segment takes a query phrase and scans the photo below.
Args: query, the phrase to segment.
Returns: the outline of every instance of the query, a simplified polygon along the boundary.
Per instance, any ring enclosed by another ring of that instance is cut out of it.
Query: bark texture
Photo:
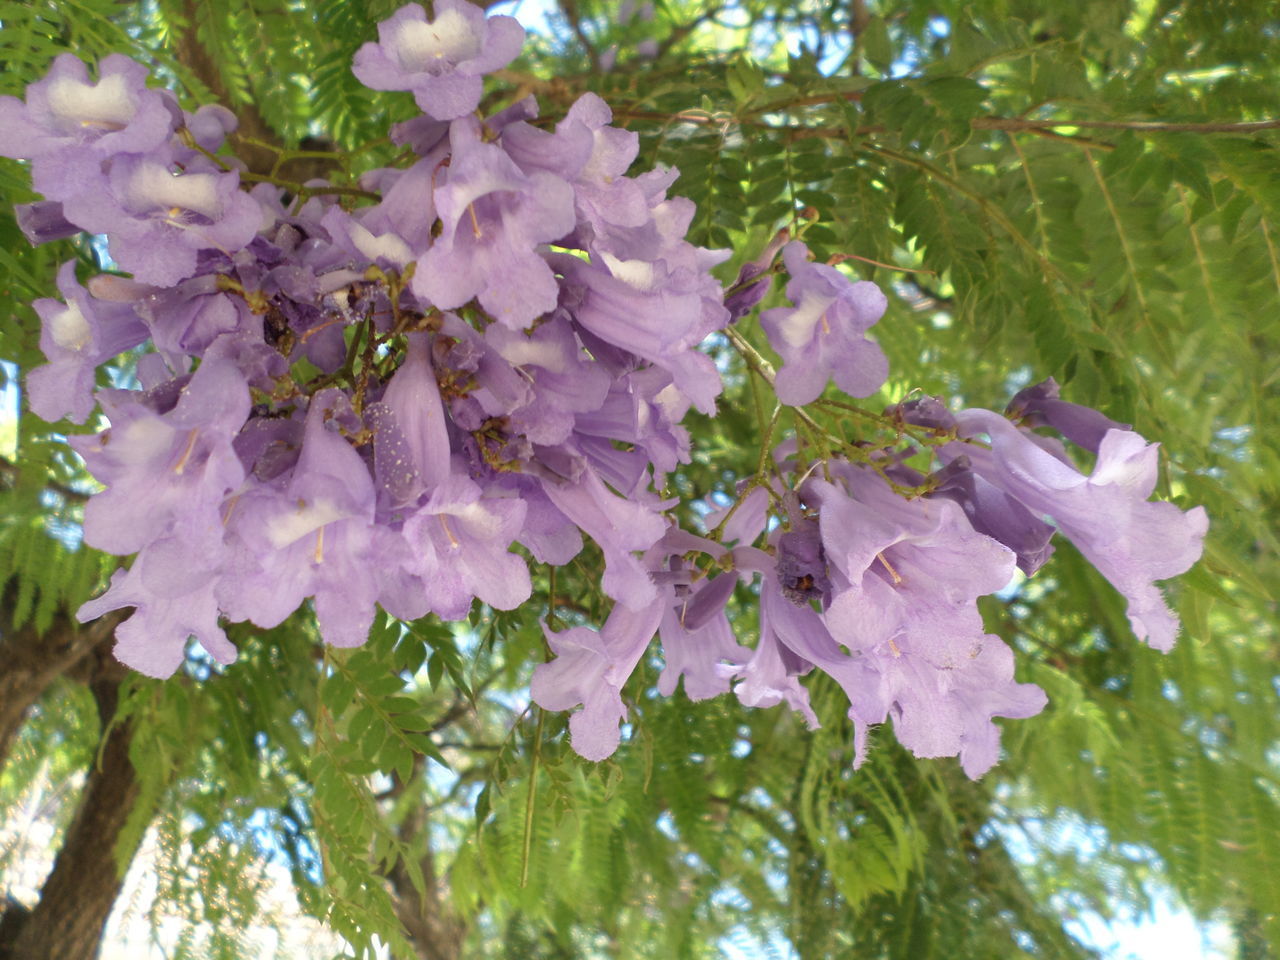
[[[0,767],[4,763],[30,708],[57,677],[77,666],[92,652],[105,649],[111,644],[111,636],[122,617],[122,613],[114,612],[81,628],[68,614],[60,614],[50,629],[41,635],[30,624],[0,639],[0,653],[4,654],[0,671]],[[0,622],[9,622],[7,605],[0,605]]]
[[[232,96],[213,57],[197,37],[196,24],[202,20],[200,8],[208,5],[209,0],[187,0],[183,5],[183,15],[190,26],[177,35],[174,50],[176,58],[193,73],[213,94],[217,102],[231,110],[237,116],[238,124],[232,136],[236,154],[253,174],[262,175],[274,174],[282,179],[301,183],[314,178],[326,178],[332,172],[333,162],[326,158],[295,158],[275,169],[278,152],[265,144],[281,145],[280,136],[266,121],[253,103],[238,102]],[[333,144],[309,138],[298,145],[307,150],[334,150]]]
[[[396,913],[413,944],[420,960],[459,960],[466,927],[449,909],[436,886],[438,880],[430,870],[431,857],[429,852],[423,858],[424,875],[427,883],[426,895],[420,898],[402,865],[397,863],[390,875],[394,891]]]
[[[459,960],[467,926],[450,907],[447,880],[438,874],[430,846],[428,813],[425,805],[420,802],[413,807],[400,826],[400,839],[411,846],[418,845],[423,851],[418,862],[424,881],[425,895],[419,896],[403,863],[399,860],[387,875],[392,887],[397,916],[413,944],[420,960]],[[396,777],[396,793],[404,789],[402,782]],[[417,764],[423,763],[419,756]]]
[[[114,854],[116,843],[139,797],[140,784],[129,754],[134,729],[127,721],[112,728],[101,745],[100,762],[90,770],[77,811],[36,906],[28,913],[11,909],[0,921],[0,960],[94,960],[98,956],[101,937],[123,882]],[[123,670],[105,651],[90,682],[104,731],[115,713]]]

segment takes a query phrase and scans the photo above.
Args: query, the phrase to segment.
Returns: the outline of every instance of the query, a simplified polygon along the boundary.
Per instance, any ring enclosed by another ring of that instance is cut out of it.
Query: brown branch
[[[410,856],[409,850],[418,851],[417,866],[423,881],[423,893],[418,893],[403,857],[396,860],[386,875],[392,886],[395,911],[421,960],[456,960],[460,955],[467,924],[453,909],[447,881],[441,878],[436,869],[429,828],[428,811],[424,802],[413,803],[398,830],[398,839],[408,848],[403,856]],[[414,775],[405,783],[395,774],[393,790],[400,791],[420,782],[421,765],[426,761],[420,756],[414,760]]]
[[[1013,130],[1030,132],[1061,127],[1074,127],[1084,129],[1107,129],[1142,133],[1163,132],[1217,133],[1249,133],[1280,129],[1280,119],[1232,122],[1197,122],[1070,120],[1029,120],[1018,118],[994,117],[979,117],[970,122],[975,129]]]
[[[97,650],[106,651],[115,628],[128,611],[113,611],[84,626],[77,624],[68,613],[60,613],[48,631],[38,632],[31,623],[21,629],[6,633],[0,641],[0,650],[3,654],[3,665],[0,669],[0,766],[4,762],[29,709],[57,677],[71,670]],[[10,604],[0,604],[0,623],[11,623]]]
[[[1022,118],[991,116],[974,118],[971,122],[972,129],[1024,132],[1078,145],[1103,149],[1115,149],[1113,144],[1084,137],[1057,133],[1057,128],[1067,128],[1129,131],[1141,134],[1167,132],[1248,134],[1280,129],[1280,118],[1255,121],[1223,122],[1112,121],[1100,120],[1033,120]],[[784,133],[795,139],[819,138],[844,139],[850,135],[846,127],[772,124],[754,117],[759,114],[781,112],[803,106],[819,106],[838,100],[858,100],[860,93],[815,95],[781,103],[763,105],[743,114],[720,113],[692,110],[669,114],[657,111],[615,109],[614,117],[669,123],[675,121],[718,127],[744,126]],[[866,125],[855,129],[852,134],[859,136],[887,132],[881,125]]]
[[[558,6],[562,14],[568,22],[575,36],[583,47],[588,56],[592,72],[599,72],[599,55],[593,43],[583,27],[581,16],[578,10],[576,0],[559,0]]]
[[[87,501],[92,494],[85,491],[54,480],[46,479],[42,485],[46,489],[55,493],[70,502],[83,503]],[[22,469],[19,465],[3,457],[0,457],[0,489],[9,489],[18,484]]]
[[[851,4],[849,28],[852,35],[851,40],[855,45],[862,34],[868,27],[872,19],[872,15],[865,0],[852,0]]]
[[[324,162],[311,157],[293,159],[283,164],[277,163],[281,149],[270,145],[280,143],[280,136],[266,121],[253,102],[243,103],[234,101],[213,58],[197,37],[196,23],[200,20],[198,12],[202,4],[212,4],[214,0],[184,0],[181,13],[190,26],[180,33],[175,30],[174,57],[212,92],[217,101],[234,112],[238,120],[237,129],[231,136],[238,157],[245,162],[250,172],[265,177],[276,175],[299,182],[322,177],[339,165],[336,161]],[[219,15],[215,7],[214,16]]]
[[[27,917],[22,917],[20,928],[0,937],[8,948],[7,960],[93,960],[97,957],[102,933],[123,883],[123,873],[117,867],[115,847],[139,799],[142,787],[129,755],[133,734],[132,721],[111,725],[118,704],[119,686],[127,670],[104,651],[95,666],[90,685],[98,710],[103,737],[97,761],[90,769],[79,805],[51,871],[42,888],[40,900]]]

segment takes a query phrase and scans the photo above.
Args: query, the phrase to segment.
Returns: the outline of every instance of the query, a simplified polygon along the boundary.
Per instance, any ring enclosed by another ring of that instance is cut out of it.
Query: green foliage
[[[1040,718],[1005,723],[1006,760],[982,783],[968,783],[952,761],[915,761],[881,731],[857,771],[839,690],[808,681],[824,727],[810,732],[781,711],[655,697],[656,653],[625,689],[633,733],[614,759],[590,766],[568,748],[565,717],[526,709],[529,669],[546,655],[538,620],[599,624],[598,556],[535,577],[535,596],[521,612],[476,611],[468,625],[382,621],[360,651],[318,651],[307,610],[275,630],[234,629],[241,660],[226,672],[194,660],[180,680],[131,683],[117,719],[130,718],[143,797],[121,849],[152,826],[159,841],[157,919],[179,915],[190,925],[176,955],[237,955],[239,934],[264,907],[255,863],[285,857],[303,910],[326,921],[362,957],[381,939],[398,956],[413,955],[404,917],[431,911],[455,924],[465,957],[714,957],[730,942],[809,957],[1088,956],[1063,930],[1063,913],[1141,909],[1152,881],[1170,887],[1200,918],[1231,918],[1245,943],[1280,942],[1280,726],[1275,673],[1280,448],[1266,429],[1280,418],[1280,161],[1275,130],[1243,125],[1280,116],[1275,11],[1251,0],[971,4],[890,0],[871,5],[746,0],[737,19],[690,0],[660,3],[655,21],[616,22],[606,3],[565,3],[489,95],[486,109],[533,91],[550,123],[584,90],[599,92],[640,139],[640,164],[678,166],[676,192],[697,202],[691,238],[735,253],[718,271],[726,281],[782,227],[895,294],[876,334],[891,359],[891,379],[868,410],[920,389],[999,409],[1018,386],[1052,373],[1071,400],[1095,406],[1165,445],[1160,493],[1183,505],[1205,503],[1213,522],[1204,562],[1171,591],[1185,634],[1168,658],[1136,647],[1117,596],[1067,547],[1041,575],[984,607],[988,626],[1018,650],[1022,679],[1043,685],[1052,703]],[[142,57],[189,107],[216,96],[256,119],[281,161],[321,160],[343,184],[364,167],[397,161],[384,130],[415,112],[410,94],[372,95],[350,75],[351,55],[398,2],[211,1],[0,3],[0,94],[17,94],[63,50],[91,60],[114,50]],[[0,432],[0,650],[23,625],[42,633],[94,592],[114,562],[76,543],[80,503],[93,488],[51,427],[24,413]],[[668,481],[683,500],[733,494],[756,471],[760,441],[795,429],[726,342],[714,343],[727,386],[717,418],[690,417],[695,459]],[[97,741],[91,699],[67,678],[45,691],[0,774],[3,809],[88,765]],[[42,362],[32,299],[51,295],[58,262],[93,265],[94,250],[67,242],[31,249],[0,210],[0,359],[23,372]],[[820,424],[851,443],[875,438],[856,414],[819,404]],[[15,203],[32,199],[23,165],[0,160],[0,192]],[[741,637],[753,638],[753,596],[743,587],[734,609]],[[591,69],[616,42],[617,67]],[[652,61],[634,49],[645,38],[660,42]],[[754,319],[739,330],[762,346]]]

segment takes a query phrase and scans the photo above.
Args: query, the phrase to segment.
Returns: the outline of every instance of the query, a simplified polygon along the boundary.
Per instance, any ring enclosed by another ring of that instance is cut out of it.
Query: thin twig
[[[1058,120],[1030,120],[1018,118],[994,117],[980,117],[972,120],[971,125],[977,129],[1018,130],[1032,131],[1066,127],[1128,131],[1143,133],[1172,132],[1207,133],[1250,133],[1276,129],[1280,129],[1280,118],[1255,121],[1224,122],[1115,121],[1062,119]]]

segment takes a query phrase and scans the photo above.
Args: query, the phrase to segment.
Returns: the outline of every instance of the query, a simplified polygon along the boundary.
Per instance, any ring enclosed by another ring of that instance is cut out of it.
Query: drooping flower
[[[605,593],[618,601],[618,605],[635,609],[654,607],[657,594],[648,572],[635,553],[649,549],[665,533],[666,523],[652,504],[622,498],[608,489],[592,467],[584,467],[575,481],[559,483],[547,481],[541,485],[548,499],[600,546],[604,553],[605,565],[601,585]]]
[[[341,392],[330,387],[312,397],[300,456],[284,484],[257,485],[237,496],[227,511],[227,537],[233,556],[217,589],[218,604],[232,620],[249,620],[265,629],[279,624],[308,597],[313,597],[322,639],[335,646],[357,646],[366,640],[373,621],[377,594],[373,481],[362,458],[336,428],[350,406]]]
[[[671,695],[682,678],[686,695],[693,701],[707,699],[729,691],[734,673],[751,658],[752,651],[737,644],[726,611],[726,605],[739,579],[737,571],[713,575],[707,574],[688,561],[699,553],[719,561],[728,551],[718,543],[689,533],[672,524],[660,541],[645,554],[645,563],[657,587],[663,614],[660,625],[660,636],[665,664],[658,681],[658,690],[665,696]]]
[[[233,447],[233,439],[249,415],[250,395],[241,373],[228,361],[211,360],[201,365],[193,375],[163,385],[148,393],[105,391],[99,395],[112,427],[98,435],[72,438],[70,442],[105,489],[91,497],[84,510],[84,538],[93,547],[125,556],[187,524],[203,528],[220,519],[219,511],[227,496],[244,481],[244,468]]]
[[[421,110],[437,120],[453,120],[477,109],[483,90],[483,75],[502,68],[517,56],[524,40],[524,29],[510,16],[485,17],[484,10],[464,0],[434,0],[435,18],[429,21],[421,4],[409,3],[378,25],[379,43],[365,43],[355,55],[353,71],[362,84],[376,90],[411,90]]]
[[[530,686],[531,699],[544,709],[562,711],[580,705],[584,708],[570,716],[569,724],[573,749],[588,760],[601,761],[613,754],[620,743],[620,724],[625,720],[627,711],[621,697],[621,691],[659,626],[664,611],[661,605],[653,603],[637,610],[620,603],[614,606],[600,631],[585,627],[575,627],[556,633],[543,624],[544,634],[556,658],[535,668]]]
[[[551,269],[535,248],[540,244],[556,241],[572,230],[575,222],[572,188],[562,179],[542,170],[525,175],[498,145],[482,142],[479,122],[472,117],[454,121],[450,135],[454,151],[446,183],[434,191],[443,231],[419,261],[412,283],[414,292],[440,309],[458,308],[475,297],[490,315],[514,329],[524,328],[556,306],[559,289]]]
[[[81,606],[76,617],[83,623],[121,607],[132,606],[137,610],[116,629],[115,656],[126,665],[149,676],[160,678],[171,676],[183,662],[187,640],[194,635],[206,652],[220,663],[230,664],[238,654],[219,623],[220,610],[214,593],[225,557],[221,525],[215,521],[199,529],[185,523],[172,535],[150,542],[139,554],[130,569],[116,571],[106,592]]]
[[[426,334],[416,333],[409,336],[405,358],[379,402],[369,405],[365,410],[366,423],[375,430],[375,472],[379,485],[396,505],[415,503],[423,493],[431,493],[449,477],[451,448],[439,387],[430,357],[430,346]]]
[[[58,271],[58,288],[66,302],[49,299],[38,299],[33,306],[42,321],[40,346],[49,363],[32,369],[26,377],[29,407],[40,417],[51,422],[67,417],[77,423],[84,423],[92,410],[96,368],[102,363],[143,342],[149,332],[130,306],[96,299],[76,281],[74,261],[68,261]]]
[[[795,406],[806,404],[818,398],[831,377],[839,388],[854,397],[866,397],[877,391],[887,378],[887,360],[879,345],[867,339],[864,333],[882,317],[888,303],[882,291],[872,282],[851,280],[834,267],[808,261],[809,249],[799,241],[792,241],[783,250],[783,259],[791,278],[785,291],[795,306],[775,308],[761,313],[761,324],[783,363],[777,374],[775,389],[780,402]]]
[[[528,599],[531,593],[531,579],[524,559],[508,550],[524,524],[526,505],[522,499],[510,497],[483,497],[479,486],[464,476],[451,475],[438,487],[427,502],[404,523],[403,537],[409,543],[414,559],[407,569],[422,583],[423,595],[432,610],[444,620],[464,620],[476,598],[496,609],[513,610]]]
[[[1131,430],[1130,425],[1117,423],[1093,408],[1061,400],[1059,387],[1055,379],[1051,377],[1041,382],[1025,388],[1014,395],[1007,408],[1007,414],[1027,426],[1049,426],[1078,446],[1096,455],[1107,430]]]
[[[734,322],[744,317],[762,301],[772,286],[772,268],[778,254],[789,239],[789,231],[784,228],[777,233],[757,258],[743,264],[735,281],[725,299],[725,304]]]
[[[664,263],[606,261],[607,270],[565,254],[554,254],[551,258],[556,270],[564,276],[567,294],[574,299],[571,312],[576,322],[606,343],[651,362],[669,372],[676,388],[686,395],[697,409],[711,414],[723,383],[711,358],[693,348],[713,330],[727,322],[728,314],[718,303],[711,317],[701,291],[683,289],[671,283]]]
[[[61,202],[55,201],[39,201],[15,206],[15,217],[19,227],[32,245],[37,246],[47,242],[72,237],[81,232],[80,228],[65,218]]]
[[[967,774],[977,777],[996,761],[998,737],[992,717],[1031,717],[1047,702],[1038,687],[1013,683],[1011,655],[997,651],[1004,642],[986,633],[975,600],[1004,587],[1012,577],[1015,555],[999,543],[974,531],[958,505],[947,500],[903,500],[873,473],[852,469],[845,472],[846,489],[822,480],[809,481],[811,494],[819,502],[823,544],[838,587],[824,619],[834,638],[854,655],[854,663],[822,666],[847,688],[861,751],[866,726],[893,717],[897,739],[920,757],[960,755]]]
[[[1176,638],[1179,624],[1155,582],[1184,573],[1200,556],[1209,520],[1202,506],[1184,512],[1172,503],[1147,502],[1157,482],[1159,444],[1149,444],[1134,431],[1111,429],[1102,436],[1093,472],[1087,476],[1041,447],[1036,438],[993,411],[971,408],[956,415],[962,437],[989,436],[991,449],[959,444],[943,449],[949,455],[968,454],[975,473],[1037,513],[1051,516],[1058,528],[1128,600],[1128,619],[1137,636],[1156,649],[1168,652]]]

